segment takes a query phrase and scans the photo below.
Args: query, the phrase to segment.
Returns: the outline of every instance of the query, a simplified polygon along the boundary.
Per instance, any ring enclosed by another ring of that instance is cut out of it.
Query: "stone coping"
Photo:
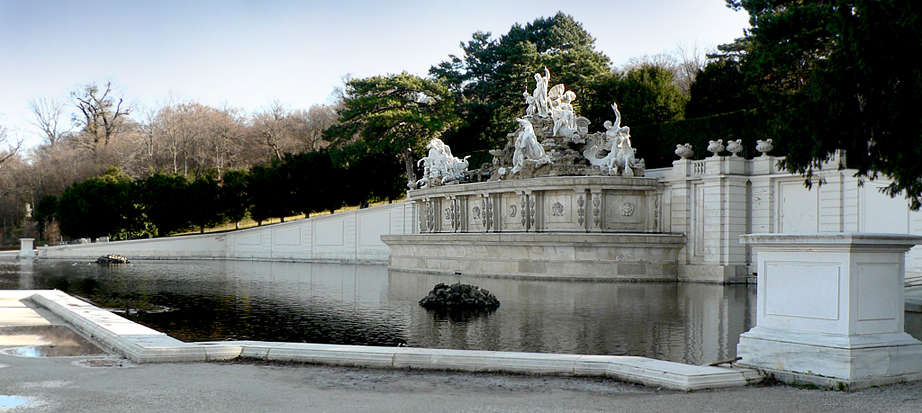
[[[408,368],[428,370],[450,370],[474,372],[502,372],[527,374],[572,375],[605,377],[683,391],[740,386],[760,381],[764,378],[757,370],[747,369],[689,365],[640,357],[453,350],[400,347],[387,347],[246,341],[231,341],[186,343],[144,326],[135,323],[56,290],[0,290],[0,297],[8,299],[29,300],[49,310],[92,339],[138,363],[225,360],[241,357],[249,357],[267,360],[384,368]],[[1,318],[6,308],[0,308]]]
[[[793,246],[802,247],[840,247],[851,246],[867,248],[889,248],[922,244],[922,236],[902,234],[880,233],[776,233],[757,233],[740,236],[740,243],[749,245],[758,249],[771,249],[775,247]]]
[[[603,189],[648,190],[654,190],[661,185],[659,178],[651,177],[639,177],[627,178],[619,176],[549,176],[523,179],[503,180],[440,186],[429,188],[412,190],[408,191],[407,200],[414,201],[420,199],[450,195],[508,192],[560,190],[571,190],[575,187],[598,187]]]
[[[382,235],[381,238],[386,244],[397,243],[418,244],[422,242],[431,243],[449,243],[463,241],[481,244],[493,244],[504,245],[510,243],[529,243],[537,245],[553,245],[606,244],[625,244],[638,246],[645,245],[659,246],[665,244],[680,244],[684,245],[686,238],[684,234],[629,232],[518,232],[508,231],[506,232],[446,232],[402,235]]]

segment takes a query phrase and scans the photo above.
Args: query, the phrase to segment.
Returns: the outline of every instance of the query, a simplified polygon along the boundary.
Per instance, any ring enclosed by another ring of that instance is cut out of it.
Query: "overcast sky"
[[[171,95],[217,106],[225,103],[251,112],[276,99],[291,108],[306,108],[315,103],[328,103],[332,91],[345,74],[362,77],[406,71],[425,76],[429,67],[447,59],[449,54],[461,55],[460,43],[468,41],[475,31],[490,31],[496,37],[506,33],[514,23],[525,24],[561,11],[572,16],[596,39],[596,48],[619,65],[633,57],[674,50],[679,44],[713,46],[740,38],[748,24],[748,14],[727,9],[724,0],[487,1],[387,1],[383,0],[283,1],[210,1],[0,0],[0,123],[32,145],[38,142],[28,109],[28,101],[35,97],[66,99],[68,91],[85,83],[111,80],[122,87],[137,108],[155,106]]]

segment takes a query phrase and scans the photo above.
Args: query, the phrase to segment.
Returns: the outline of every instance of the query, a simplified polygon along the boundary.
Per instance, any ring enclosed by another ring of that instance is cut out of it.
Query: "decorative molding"
[[[601,198],[600,194],[593,194],[592,200],[593,208],[593,221],[596,227],[600,227],[601,217]]]
[[[532,196],[533,197],[529,197],[529,217],[530,227],[534,228],[536,224],[536,201],[534,197]]]

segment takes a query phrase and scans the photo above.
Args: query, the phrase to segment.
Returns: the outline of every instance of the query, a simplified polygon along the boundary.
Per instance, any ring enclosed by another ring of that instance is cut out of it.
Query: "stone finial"
[[[686,143],[684,144],[677,144],[676,147],[675,154],[683,159],[690,159],[694,156],[694,152],[690,143]]]
[[[715,141],[713,140],[709,141],[709,144],[707,148],[708,151],[714,154],[715,157],[719,156],[719,153],[723,151],[725,147],[724,147],[722,138]]]
[[[734,140],[736,141],[730,140],[727,143],[726,150],[731,153],[733,157],[738,157],[739,153],[743,151],[742,140],[740,139]]]
[[[772,139],[765,140],[757,140],[756,150],[760,152],[764,156],[768,156],[768,152],[770,152],[773,148]]]

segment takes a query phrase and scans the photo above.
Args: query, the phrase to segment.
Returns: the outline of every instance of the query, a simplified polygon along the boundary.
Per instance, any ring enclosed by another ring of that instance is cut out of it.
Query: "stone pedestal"
[[[19,254],[20,257],[32,257],[35,255],[34,246],[34,238],[20,238],[21,246]]]
[[[922,243],[922,237],[896,234],[836,234],[755,234],[741,236],[741,242],[750,245],[757,254],[758,282],[756,327],[741,335],[737,353],[742,359],[739,363],[764,370],[782,381],[810,383],[826,387],[851,389],[904,381],[922,379],[922,343],[904,332],[904,254],[914,245]]]

